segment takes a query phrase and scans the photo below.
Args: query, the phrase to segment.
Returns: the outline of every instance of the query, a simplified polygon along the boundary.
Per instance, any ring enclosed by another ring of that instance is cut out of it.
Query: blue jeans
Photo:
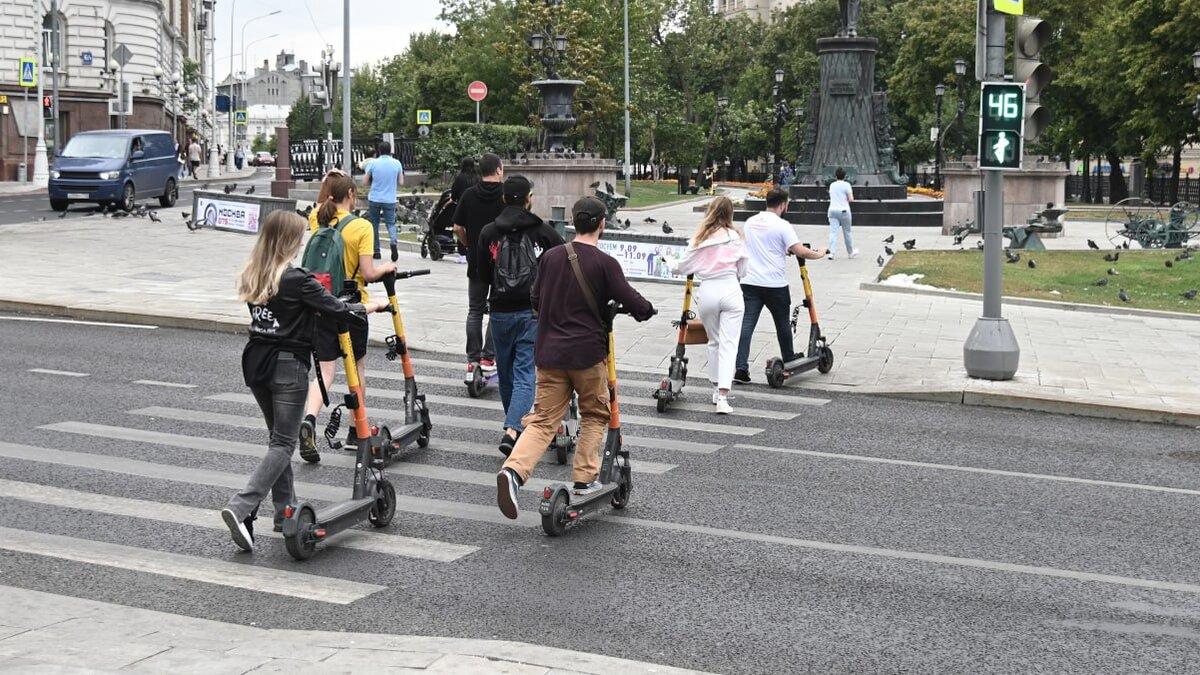
[[[497,368],[501,398],[506,415],[504,426],[519,431],[524,430],[520,420],[531,410],[534,401],[535,379],[534,353],[537,330],[537,320],[531,309],[515,312],[491,312],[490,326],[495,349],[495,360]]]
[[[379,232],[378,228],[381,218],[386,225],[391,243],[397,243],[396,210],[396,203],[368,202],[368,221],[372,224],[374,247],[374,254],[381,254]]]
[[[790,361],[795,358],[790,321],[790,295],[788,287],[765,287],[741,284],[745,306],[735,366],[736,370],[749,371],[748,359],[752,337],[764,305],[770,312],[774,322],[783,361]]]

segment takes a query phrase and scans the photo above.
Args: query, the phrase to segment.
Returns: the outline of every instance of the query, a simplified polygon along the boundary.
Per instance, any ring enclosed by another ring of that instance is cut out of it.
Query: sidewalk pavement
[[[322,673],[405,672],[533,675],[582,673],[679,674],[698,672],[627,660],[509,641],[276,629],[239,625],[5,586],[0,586],[5,612],[0,618],[0,672],[81,674],[127,672],[162,673]]]
[[[836,358],[831,374],[806,373],[794,387],[849,391],[1147,421],[1200,425],[1200,370],[1192,368],[1200,325],[1196,316],[1142,316],[1114,310],[1072,311],[1074,306],[1053,307],[1006,304],[1004,309],[1021,347],[1020,369],[1011,382],[992,382],[969,379],[963,370],[962,347],[982,308],[979,300],[911,291],[906,293],[883,292],[861,287],[876,279],[883,238],[894,233],[897,242],[916,237],[918,249],[952,248],[952,239],[931,228],[857,228],[854,232],[861,257],[814,261],[810,266],[817,311]],[[83,219],[1,226],[0,238],[9,254],[0,276],[0,308],[73,315],[77,317],[244,331],[247,312],[233,292],[234,279],[255,240],[250,236],[207,230],[189,232],[173,214],[157,226],[144,219]],[[463,346],[466,305],[465,268],[447,259],[434,263],[406,250],[399,261],[402,268],[433,268],[433,275],[397,284],[410,344],[419,349],[456,353]],[[669,325],[682,301],[681,285],[635,281],[635,285],[662,311],[658,317],[641,325],[622,319],[617,326],[618,365],[623,369],[665,374],[676,335]],[[631,214],[632,231],[659,232],[663,220],[669,220],[679,236],[686,238],[701,216],[689,203]],[[762,364],[778,350],[768,317],[761,318],[751,352],[753,379],[762,385]],[[1103,240],[1103,224],[1070,222],[1064,237],[1045,241],[1049,248],[1085,248],[1087,238]],[[802,240],[823,247],[829,238],[826,226],[797,226]],[[689,349],[694,380],[704,382],[705,349]],[[389,318],[372,316],[372,336],[378,340],[391,333]],[[795,302],[800,294],[795,272],[790,272]],[[800,325],[798,342],[805,340],[806,325]],[[75,274],[81,265],[95,273]],[[658,223],[642,222],[650,214]]]

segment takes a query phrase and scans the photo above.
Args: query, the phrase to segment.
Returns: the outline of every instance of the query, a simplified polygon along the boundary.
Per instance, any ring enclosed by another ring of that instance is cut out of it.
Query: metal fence
[[[1184,176],[1179,179],[1177,199],[1170,200],[1170,176],[1155,176],[1145,180],[1144,194],[1131,196],[1142,196],[1156,203],[1167,205],[1171,201],[1183,201],[1200,204],[1200,179]],[[1087,187],[1088,201],[1092,203],[1110,203],[1110,176],[1067,176],[1066,183],[1066,192],[1068,201],[1084,202],[1085,185]],[[1127,175],[1125,181],[1127,188],[1131,184]]]
[[[339,167],[343,166],[343,152],[341,139],[307,139],[289,143],[289,156],[292,180],[319,180],[329,168]],[[365,139],[352,139],[350,146],[352,173],[356,175],[363,173],[360,167],[368,153],[375,150],[380,142],[380,138],[367,138]],[[393,154],[403,165],[407,173],[419,169],[416,159],[416,141],[408,139],[397,139]]]

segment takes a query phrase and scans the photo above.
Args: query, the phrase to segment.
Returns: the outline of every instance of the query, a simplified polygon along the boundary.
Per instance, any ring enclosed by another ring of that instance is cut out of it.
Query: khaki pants
[[[572,391],[579,394],[580,433],[575,452],[572,480],[581,483],[591,483],[598,478],[600,465],[599,456],[610,414],[607,365],[604,360],[591,367],[578,370],[536,369],[536,394],[533,410],[522,419],[524,429],[503,468],[512,468],[524,482],[528,479],[557,431],[569,404]]]

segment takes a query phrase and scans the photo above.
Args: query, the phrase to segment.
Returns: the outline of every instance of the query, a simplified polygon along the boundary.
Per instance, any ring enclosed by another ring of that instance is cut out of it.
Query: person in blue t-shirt
[[[372,226],[374,242],[374,259],[381,259],[380,239],[378,228],[381,216],[385,223],[389,234],[391,246],[391,258],[394,263],[398,258],[396,218],[397,188],[404,183],[403,165],[392,156],[392,146],[385,141],[378,145],[378,157],[370,162],[366,170],[365,185],[369,187],[368,204],[368,220]]]

